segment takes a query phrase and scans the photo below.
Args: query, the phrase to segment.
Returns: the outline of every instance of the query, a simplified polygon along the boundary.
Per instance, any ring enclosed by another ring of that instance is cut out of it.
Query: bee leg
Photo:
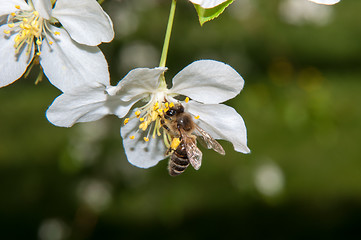
[[[165,125],[165,123],[163,119],[161,119],[160,122],[163,128],[167,130],[168,131],[170,131],[169,127]]]

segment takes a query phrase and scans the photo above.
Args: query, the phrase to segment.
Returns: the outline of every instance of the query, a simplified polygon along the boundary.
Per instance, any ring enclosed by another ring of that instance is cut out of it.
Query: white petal
[[[31,10],[31,7],[23,0],[1,0],[0,9],[0,16],[5,15],[9,15],[10,13],[18,11],[18,9],[14,7],[17,5],[20,6],[20,9],[25,10]]]
[[[1,58],[0,65],[0,87],[6,86],[12,83],[21,77],[27,68],[33,57],[34,53],[34,47],[29,55],[26,54],[26,47],[17,55],[15,54],[14,41],[16,34],[11,35],[13,36],[8,37],[3,31],[8,29],[8,25],[4,25],[0,27],[0,60]]]
[[[142,168],[148,168],[154,166],[161,160],[165,158],[165,154],[166,148],[163,141],[163,136],[154,138],[154,140],[150,135],[148,143],[144,141],[143,138],[146,137],[148,132],[146,131],[139,130],[139,123],[140,123],[138,119],[131,119],[126,125],[121,127],[121,135],[123,139],[123,144],[128,161],[135,166]],[[134,139],[130,139],[130,136],[134,136]],[[132,113],[134,116],[134,111]]]
[[[54,17],[58,19],[63,26],[69,33],[72,38],[79,43],[94,46],[98,45],[102,42],[110,42],[114,37],[114,33],[113,26],[112,22],[110,18],[103,10],[99,4],[94,0],[62,0],[57,2],[52,14]]]
[[[105,88],[100,87],[95,89],[83,89],[75,94],[76,93],[70,93],[72,94],[65,93],[56,98],[52,104],[47,110],[46,114],[48,121],[57,126],[64,127],[70,127],[77,122],[85,122],[94,121],[99,119],[111,113],[112,107],[109,100],[109,95],[105,93]]]
[[[42,47],[41,60],[40,62],[44,70],[45,75],[46,75],[51,83],[62,91],[64,92],[68,92],[81,86],[87,86],[95,88],[101,85],[106,86],[110,86],[108,67],[106,60],[104,56],[98,47],[93,47],[79,44],[73,41],[64,29],[56,28],[51,26],[52,31],[56,31],[60,32],[60,36],[55,36],[55,40],[49,32],[47,41],[53,41],[52,45],[48,44],[48,42],[44,40]]]
[[[183,104],[188,112],[195,116],[200,116],[199,120],[195,120],[196,123],[207,132],[215,139],[221,139],[229,141],[233,144],[235,150],[239,152],[246,153],[251,152],[247,146],[247,138],[246,127],[244,122],[241,116],[231,107],[221,104],[201,104],[191,100],[188,104]]]
[[[108,94],[108,89],[114,87],[110,86],[106,87],[102,86],[97,88],[82,88],[77,92],[65,93],[56,98],[52,104],[48,109],[46,114],[48,121],[57,126],[64,127],[70,127],[78,122],[86,122],[95,121],[109,114],[114,114],[121,118],[123,118],[129,111],[135,101],[127,102],[123,102],[119,100],[119,97]]]
[[[159,78],[161,74],[165,72],[167,68],[155,68],[151,69],[147,68],[137,68],[132,70],[119,82],[117,86],[118,90],[117,95],[120,96],[123,101],[128,101],[138,96],[142,96],[145,94],[149,94],[153,92],[158,88],[159,82]]]
[[[221,62],[212,60],[201,60],[192,63],[179,72],[173,79],[173,86],[170,92],[181,94],[189,97],[197,101],[210,104],[223,102],[232,98],[239,94],[243,87],[244,81],[242,77],[230,66]]]
[[[114,114],[120,118],[122,118],[126,116],[133,105],[141,99],[144,97],[136,97],[128,101],[122,101],[118,95],[116,95],[116,92],[118,88],[113,86],[109,86],[111,87],[107,87],[106,92],[111,96],[109,99],[111,103],[109,103],[112,107],[112,114]]]
[[[52,5],[50,0],[32,0],[34,7],[39,13],[42,18],[49,20],[51,16],[52,9]]]
[[[331,5],[335,4],[341,1],[339,0],[309,0],[309,1],[320,4]]]
[[[190,0],[192,3],[200,5],[201,7],[206,9],[211,8],[212,8],[221,4],[227,1],[228,0]]]

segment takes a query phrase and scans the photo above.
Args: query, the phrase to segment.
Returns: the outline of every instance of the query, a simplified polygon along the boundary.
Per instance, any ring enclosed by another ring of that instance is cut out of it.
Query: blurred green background
[[[247,239],[355,239],[360,237],[361,207],[361,93],[361,1],[343,1],[335,6],[320,6],[304,0],[237,0],[217,19],[200,27],[193,7],[187,0],[179,0],[176,15],[167,64],[169,69],[166,76],[169,81],[178,71],[197,59],[213,59],[225,62],[234,67],[245,79],[245,87],[241,94],[227,103],[235,108],[244,118],[248,132],[248,143],[253,153],[246,155],[234,152],[230,143],[221,141],[227,153],[225,157],[204,149],[203,165],[199,171],[190,168],[179,177],[173,178],[167,174],[167,159],[150,169],[139,169],[129,164],[125,157],[119,132],[121,120],[113,116],[91,123],[78,124],[70,129],[59,128],[52,125],[45,118],[46,109],[60,92],[45,80],[35,87],[34,82],[37,72],[33,69],[33,78],[22,79],[0,91],[1,110],[0,115],[0,239],[141,239],[145,238],[172,239],[240,238]],[[114,85],[131,69],[137,67],[157,67],[159,61],[170,4],[169,0],[106,0],[103,6],[114,22],[116,37],[112,43],[100,45],[110,64],[111,80]]]

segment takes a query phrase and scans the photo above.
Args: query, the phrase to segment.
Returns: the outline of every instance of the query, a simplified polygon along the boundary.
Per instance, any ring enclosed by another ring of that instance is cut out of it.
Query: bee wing
[[[225,152],[222,146],[209,134],[204,130],[197,125],[195,125],[196,133],[199,138],[205,143],[208,149],[212,149],[217,152],[221,154],[221,155],[225,155]]]
[[[188,159],[191,164],[195,170],[197,170],[201,167],[202,159],[202,155],[203,155],[200,149],[197,147],[195,139],[192,138],[183,133],[183,131],[180,131],[182,139],[184,142]]]
[[[187,152],[187,156],[191,164],[194,168],[194,169],[198,170],[201,166],[202,160],[202,153],[198,147],[196,145],[195,141],[191,140],[193,141],[189,141],[189,144],[188,142],[186,150]]]

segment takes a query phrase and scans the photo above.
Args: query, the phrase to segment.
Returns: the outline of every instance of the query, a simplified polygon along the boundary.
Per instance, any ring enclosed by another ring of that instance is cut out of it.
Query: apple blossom
[[[191,63],[173,78],[172,88],[168,89],[165,82],[164,73],[168,68],[160,67],[151,69],[147,68],[138,68],[131,71],[119,82],[117,86],[103,85],[88,87],[60,95],[52,104],[47,111],[47,119],[56,126],[70,127],[77,122],[85,122],[97,120],[108,114],[114,114],[121,118],[125,117],[124,124],[121,128],[121,134],[125,151],[129,162],[138,167],[145,168],[152,167],[166,157],[165,152],[167,148],[167,131],[162,127],[161,120],[163,115],[173,104],[180,103],[184,106],[186,111],[195,117],[194,121],[214,138],[230,141],[236,151],[246,153],[251,152],[247,146],[246,128],[242,118],[234,109],[221,103],[235,97],[243,89],[244,79],[231,67],[224,63],[212,60],[202,60]],[[186,97],[184,101],[180,101],[178,97]]]
[[[0,7],[0,57],[0,87],[6,86],[14,82],[22,76],[33,59],[37,56],[45,74],[51,83],[62,91],[68,91],[73,87],[81,85],[85,82],[101,82],[105,84],[109,79],[108,66],[104,56],[97,46],[102,42],[110,42],[114,36],[112,23],[109,17],[95,0],[57,0],[53,6],[51,0],[1,0]]]

